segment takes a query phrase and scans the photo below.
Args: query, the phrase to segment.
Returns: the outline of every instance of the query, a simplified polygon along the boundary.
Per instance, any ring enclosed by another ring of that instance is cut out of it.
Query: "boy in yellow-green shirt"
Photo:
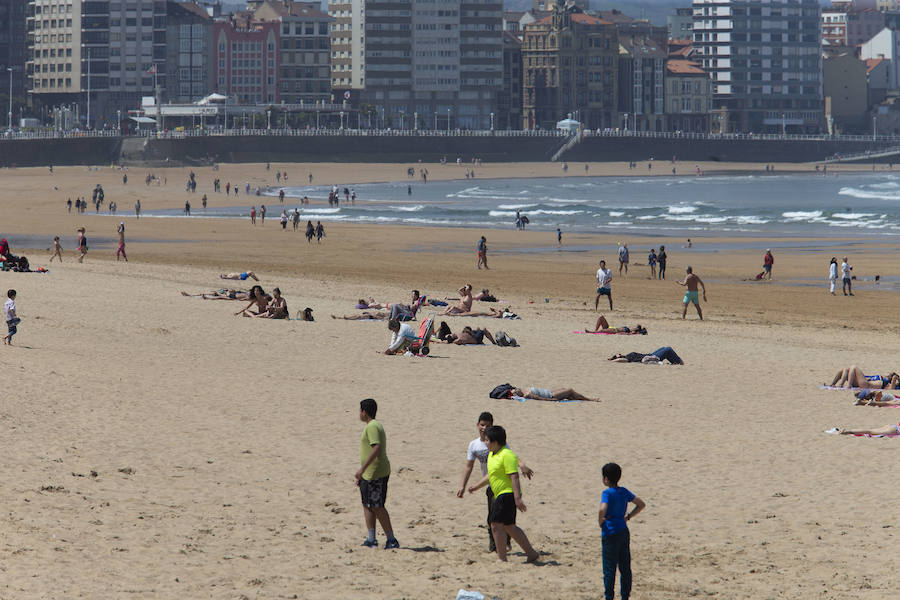
[[[360,455],[361,466],[355,474],[356,483],[360,490],[367,532],[367,537],[362,546],[371,548],[379,546],[375,536],[376,517],[381,524],[387,538],[384,549],[399,549],[399,543],[394,536],[389,515],[384,505],[386,501],[388,482],[391,468],[386,452],[386,436],[382,424],[376,420],[377,404],[374,399],[365,399],[360,402],[360,418],[366,425],[361,438]]]
[[[468,488],[470,494],[490,483],[494,496],[494,500],[490,515],[491,527],[498,557],[502,561],[506,561],[507,550],[506,545],[507,535],[516,541],[526,554],[528,563],[534,563],[539,557],[539,553],[533,548],[524,532],[516,524],[516,509],[526,512],[526,507],[522,499],[518,473],[519,467],[517,456],[506,445],[506,432],[501,426],[492,426],[484,430],[490,452],[487,463],[488,473],[482,480]]]

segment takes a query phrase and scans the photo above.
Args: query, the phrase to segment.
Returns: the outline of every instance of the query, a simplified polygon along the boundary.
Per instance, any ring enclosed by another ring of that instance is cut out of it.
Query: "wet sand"
[[[217,219],[133,219],[132,206],[139,197],[145,209],[182,206],[188,169],[156,170],[169,184],[146,187],[141,170],[130,169],[127,187],[116,169],[57,168],[2,171],[0,220],[14,250],[64,236],[65,263],[48,265],[49,252],[26,251],[34,266],[50,266],[50,274],[0,273],[0,287],[16,287],[22,323],[13,347],[0,350],[3,471],[4,588],[10,597],[204,597],[393,598],[452,597],[462,587],[505,598],[596,598],[602,588],[598,510],[602,464],[613,459],[624,467],[623,484],[647,501],[648,509],[631,523],[636,598],[667,599],[694,597],[884,598],[898,584],[890,503],[895,487],[889,464],[896,442],[824,435],[831,426],[881,426],[899,420],[892,410],[851,406],[851,394],[817,389],[841,367],[857,363],[868,372],[897,371],[898,296],[859,280],[854,298],[827,294],[827,261],[843,243],[859,277],[900,277],[895,239],[752,239],[702,238],[689,250],[681,239],[566,235],[566,245],[590,247],[587,252],[552,251],[551,233],[330,224],[321,246],[275,223]],[[403,302],[414,287],[434,298],[450,297],[465,282],[490,290],[523,319],[446,318],[454,331],[468,324],[509,332],[522,348],[434,346],[429,359],[380,355],[390,337],[384,323],[334,321],[329,314],[353,314],[357,297]],[[483,495],[456,499],[467,444],[483,409],[508,429],[511,445],[538,474],[524,486],[527,510],[518,521],[542,554],[542,566],[530,567],[519,554],[503,566],[487,551]],[[394,552],[359,548],[366,533],[352,476],[358,465],[358,401],[367,396],[378,400],[393,469],[388,505],[402,549]],[[312,306],[316,323],[234,317],[241,304],[181,297],[224,286],[219,273],[254,269],[266,290],[280,286],[292,313]],[[272,165],[221,165],[221,180],[271,184],[277,167],[297,180],[313,169],[315,183],[381,181],[405,178],[404,165]],[[572,335],[594,322],[594,271],[603,256],[614,265],[614,311],[600,308],[613,325],[645,325],[648,336]],[[569,387],[603,400],[597,404],[518,403],[487,398],[491,388],[506,381],[520,386]],[[704,321],[680,319],[683,289],[674,282],[689,263],[708,284]],[[616,242],[628,243],[634,261],[643,263],[648,248],[665,243],[670,257],[667,281],[650,280],[648,266],[635,264],[620,278],[615,260]],[[65,214],[66,196],[87,195],[97,182],[120,204],[117,217]],[[688,364],[682,367],[617,364],[604,360],[615,352],[648,351],[672,345]],[[484,165],[478,177],[556,175],[560,165]],[[84,224],[92,242],[85,264],[72,261],[74,229]],[[774,282],[742,282],[759,271],[767,246],[776,254]],[[115,261],[115,225],[127,224],[129,263]],[[476,270],[474,244],[479,235],[488,236],[490,271]],[[432,178],[459,176],[456,165],[428,166]],[[199,196],[210,193],[211,169],[197,169]],[[626,174],[622,166],[591,165],[590,174]]]

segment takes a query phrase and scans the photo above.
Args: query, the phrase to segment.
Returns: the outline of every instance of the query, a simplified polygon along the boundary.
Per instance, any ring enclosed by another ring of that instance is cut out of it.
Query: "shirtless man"
[[[251,278],[255,281],[259,281],[256,275],[251,270],[246,272],[238,272],[223,274],[219,275],[221,279],[239,280],[245,280]]]
[[[116,255],[117,262],[120,260],[120,254],[127,263],[128,261],[127,256],[125,250],[125,225],[122,221],[117,228],[119,239]]]
[[[449,307],[440,314],[444,315],[454,315],[471,313],[473,300],[471,284],[467,284],[457,290],[461,296],[459,304]]]
[[[251,289],[250,294],[251,298],[248,305],[241,310],[235,313],[235,316],[239,315],[248,316],[257,316],[266,312],[271,299],[259,285],[254,285]],[[256,313],[251,310],[254,306],[257,308]]]
[[[683,309],[682,318],[686,318],[686,313],[689,303],[693,303],[701,321],[703,318],[698,296],[698,285],[702,288],[703,294],[703,302],[707,301],[705,286],[701,279],[693,273],[691,266],[686,266],[686,276],[684,280],[677,283],[687,288],[683,301]]]
[[[211,290],[210,292],[198,294],[189,294],[184,291],[180,292],[182,296],[189,297],[200,297],[207,300],[231,300],[250,301],[250,292],[242,290],[228,289]]]

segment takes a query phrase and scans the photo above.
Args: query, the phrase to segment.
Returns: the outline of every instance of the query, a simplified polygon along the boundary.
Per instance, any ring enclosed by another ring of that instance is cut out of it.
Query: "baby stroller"
[[[429,344],[434,331],[434,316],[431,316],[422,322],[420,326],[419,335],[416,340],[409,346],[409,351],[416,355],[427,356],[430,351]]]

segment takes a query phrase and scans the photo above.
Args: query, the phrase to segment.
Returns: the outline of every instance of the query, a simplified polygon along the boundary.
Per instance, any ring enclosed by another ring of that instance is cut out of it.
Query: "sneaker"
[[[360,545],[363,547],[373,548],[378,546],[378,544],[377,540],[366,540]]]
[[[396,538],[392,538],[392,539],[387,540],[385,544],[384,549],[398,549],[400,548],[400,544]]]

